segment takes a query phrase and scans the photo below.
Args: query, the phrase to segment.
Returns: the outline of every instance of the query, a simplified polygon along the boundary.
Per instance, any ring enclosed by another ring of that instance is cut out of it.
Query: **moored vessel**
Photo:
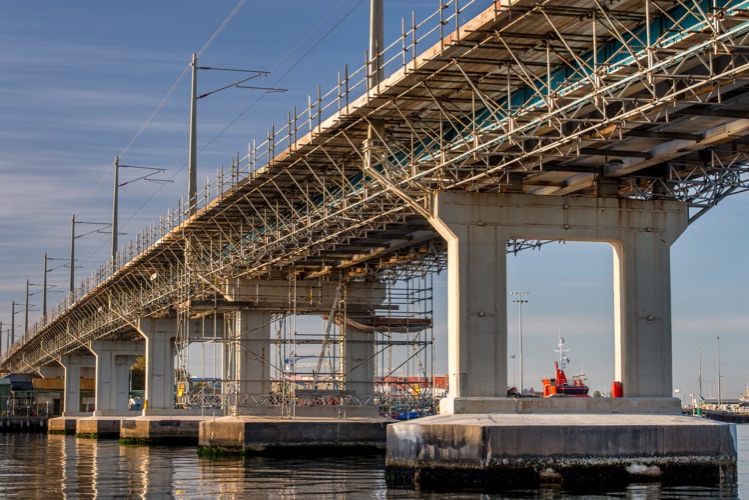
[[[568,380],[564,371],[566,364],[570,361],[566,354],[569,350],[564,348],[564,338],[560,336],[557,347],[554,350],[559,353],[560,357],[559,361],[555,361],[555,378],[547,379],[543,379],[543,397],[567,396],[580,397],[588,397],[589,387],[584,383],[585,377],[585,373],[571,376],[571,384]]]

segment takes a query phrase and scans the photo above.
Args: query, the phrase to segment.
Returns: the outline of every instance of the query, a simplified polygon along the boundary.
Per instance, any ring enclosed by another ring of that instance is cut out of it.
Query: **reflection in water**
[[[738,426],[739,460],[739,487],[735,488],[664,487],[658,484],[632,485],[623,491],[594,495],[576,495],[552,488],[508,492],[501,494],[459,493],[441,493],[388,489],[384,483],[384,456],[363,457],[245,458],[199,459],[195,447],[154,447],[122,446],[113,440],[88,440],[67,436],[27,434],[0,434],[0,498],[16,499],[39,498],[94,499],[126,498],[231,499],[278,499],[301,498],[305,499],[460,500],[492,500],[514,498],[573,499],[653,499],[738,498],[738,493],[749,493],[749,426]]]

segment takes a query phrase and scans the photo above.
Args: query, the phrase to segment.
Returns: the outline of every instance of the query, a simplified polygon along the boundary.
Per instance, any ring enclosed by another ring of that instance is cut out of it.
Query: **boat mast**
[[[564,348],[564,338],[559,335],[558,338],[558,342],[557,347],[553,348],[555,352],[559,353],[559,369],[564,370],[566,366],[566,363],[570,363],[570,359],[565,355],[570,350]]]

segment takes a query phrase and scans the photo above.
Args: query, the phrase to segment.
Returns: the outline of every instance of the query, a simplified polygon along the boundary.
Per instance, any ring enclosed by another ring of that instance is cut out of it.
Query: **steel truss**
[[[367,64],[356,72],[343,71],[335,88],[310,99],[307,109],[291,111],[282,127],[272,126],[264,143],[255,142],[206,188],[197,213],[190,217],[186,206],[179,205],[146,230],[41,321],[1,360],[6,369],[26,370],[48,363],[96,338],[132,336],[135,319],[151,315],[174,316],[180,301],[220,298],[223,284],[241,278],[268,278],[293,274],[297,280],[409,278],[444,268],[445,245],[428,221],[435,191],[519,192],[543,196],[593,196],[678,200],[688,204],[693,221],[728,195],[743,191],[749,186],[747,98],[749,87],[749,1],[578,0],[516,1],[448,0],[424,23],[413,21],[400,38],[377,58],[390,76],[374,88],[366,89],[367,77],[378,69]],[[537,247],[544,242],[509,242],[508,251]],[[485,6],[484,10],[463,24],[460,17]]]

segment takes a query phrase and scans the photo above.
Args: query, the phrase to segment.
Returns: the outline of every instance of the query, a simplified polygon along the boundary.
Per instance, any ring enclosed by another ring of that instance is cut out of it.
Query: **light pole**
[[[701,406],[702,404],[703,399],[702,384],[702,374],[701,351],[701,338],[699,341],[699,361],[698,384],[698,397],[700,404]]]
[[[528,303],[528,300],[523,298],[524,296],[529,294],[529,292],[510,292],[514,295],[518,295],[518,299],[512,301],[518,304],[519,330],[519,347],[518,351],[519,357],[519,389],[521,396],[523,391],[523,341],[522,306],[524,303]]]
[[[718,402],[719,406],[722,405],[721,383],[720,364],[720,336],[716,337],[717,347],[717,373],[718,381],[717,379],[718,389]]]
[[[515,361],[516,355],[512,354],[511,353],[510,357],[512,361],[512,387],[515,387]]]

